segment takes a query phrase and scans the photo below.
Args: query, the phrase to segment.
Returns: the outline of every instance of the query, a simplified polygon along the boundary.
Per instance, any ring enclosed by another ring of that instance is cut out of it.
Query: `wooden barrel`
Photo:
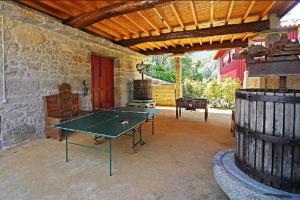
[[[300,194],[300,90],[290,90],[284,91],[276,90],[246,89],[236,90],[235,130],[235,162],[238,167],[252,178],[269,186],[286,191]]]
[[[134,80],[133,83],[133,94],[134,100],[151,100],[152,98],[152,80]]]

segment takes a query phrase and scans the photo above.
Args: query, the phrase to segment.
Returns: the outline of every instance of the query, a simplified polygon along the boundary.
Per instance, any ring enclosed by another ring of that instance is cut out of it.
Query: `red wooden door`
[[[92,93],[93,109],[108,109],[114,107],[114,79],[113,73],[113,59],[105,57],[98,56],[96,55],[92,55],[91,59],[92,71]]]

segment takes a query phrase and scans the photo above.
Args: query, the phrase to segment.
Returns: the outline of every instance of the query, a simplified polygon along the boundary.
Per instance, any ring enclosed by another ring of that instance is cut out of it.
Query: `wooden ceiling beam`
[[[228,23],[230,19],[230,18],[233,8],[235,1],[236,0],[231,0],[230,3],[230,4],[227,15],[225,20],[225,24],[229,24]]]
[[[97,26],[97,24],[103,24],[107,27],[109,27],[116,32],[124,36],[129,39],[133,38],[132,37],[132,33],[127,29],[124,30],[124,28],[110,19],[107,19],[101,22],[93,25]]]
[[[153,8],[154,11],[161,20],[163,22],[170,32],[172,32],[172,28],[171,27],[167,22],[162,16],[159,11],[155,8]]]
[[[179,23],[183,31],[184,29],[185,31],[185,27],[176,9],[174,5],[175,4],[170,4],[173,11],[177,19],[177,20]]]
[[[177,47],[176,46],[172,41],[166,41],[167,44],[173,47]]]
[[[142,45],[147,49],[154,50],[154,48],[149,44],[151,43],[147,43],[143,44],[140,45]]]
[[[230,41],[231,43],[234,42],[234,41],[236,37],[236,35],[233,35]]]
[[[240,24],[236,24],[220,26],[213,27],[196,30],[188,30],[179,32],[167,33],[162,34],[158,36],[149,36],[137,38],[126,40],[124,40],[117,42],[119,45],[127,47],[130,46],[151,41],[164,41],[174,39],[194,38],[197,37],[208,37],[220,35],[234,34],[250,32],[258,32],[269,29],[270,25],[268,20],[263,20],[265,21],[252,22]]]
[[[246,33],[244,37],[243,36],[242,41],[244,41],[248,38],[249,34],[250,33]]]
[[[160,51],[161,47],[160,47],[154,43],[150,42],[149,41],[149,45],[151,45],[155,48],[159,49]]]
[[[190,4],[193,18],[196,28],[198,28],[198,20],[196,14],[194,2],[194,0],[190,1]]]
[[[159,28],[154,25],[142,12],[138,11],[137,13],[149,24],[152,28],[158,32],[159,35],[160,33],[160,32]]]
[[[127,26],[126,26],[117,20],[113,18],[109,19],[114,22],[120,26],[121,27],[125,29],[126,31],[126,29],[132,33],[136,36],[138,37],[141,35],[136,31],[135,31],[129,27]]]
[[[75,14],[75,13],[70,11],[70,9],[67,9],[58,4],[56,3],[58,2],[52,1],[39,1],[40,3],[48,6],[52,8],[57,9],[57,10],[67,14],[71,16],[74,16]]]
[[[140,1],[121,1],[113,4],[99,8],[96,9],[90,12],[84,13],[65,21],[65,24],[72,26],[72,27],[81,29],[85,27],[103,20],[106,19],[135,12],[148,9],[153,8],[156,6],[166,5],[167,4],[175,2],[174,0],[142,0]]]
[[[224,37],[224,35],[222,35],[220,41],[220,43],[223,43]]]
[[[144,51],[140,51],[141,54],[148,55],[155,55],[171,53],[180,54],[188,52],[202,51],[206,50],[210,50],[223,49],[232,48],[243,47],[243,48],[248,46],[247,42],[238,40],[237,40],[233,42],[228,41],[228,42],[219,43],[215,43],[211,44],[211,45],[207,43],[202,45],[196,44],[195,43],[193,47],[188,46],[186,47],[182,47],[178,46],[175,48],[164,49],[158,50]]]
[[[100,35],[105,38],[108,38],[109,40],[113,40],[114,38],[115,37],[107,33],[102,30],[99,29],[99,28],[92,25],[93,26],[89,26],[84,29],[87,30],[91,32],[92,33]]]
[[[160,44],[161,44],[166,48],[168,49],[169,48],[169,44],[168,44],[165,42],[160,42]]]
[[[97,27],[102,30],[102,31],[107,33],[117,38],[118,39],[122,39],[123,37],[123,35],[117,31],[113,29],[110,27],[109,27],[102,23],[99,23],[92,26]]]
[[[199,44],[202,45],[202,40],[203,39],[199,38]]]
[[[37,1],[21,0],[15,0],[16,2],[28,7],[32,8],[33,9],[38,10],[45,13],[57,18],[64,19],[66,19],[70,17],[70,15],[66,13],[56,10],[56,9],[41,3],[42,2]]]
[[[146,47],[145,49],[142,45],[138,45],[134,46],[136,47],[143,50],[144,51],[146,51]]]
[[[185,46],[179,39],[178,44],[181,45],[182,47],[186,47]]]
[[[189,22],[191,23],[186,23],[184,24],[186,29],[191,30],[197,29],[193,27],[195,27],[195,26],[194,22]],[[202,26],[200,25],[205,25],[210,22],[206,20],[204,21],[198,21],[198,27]],[[177,31],[181,31],[181,26],[179,25],[177,26],[173,26],[172,29],[175,33],[176,29]],[[168,28],[162,28],[161,31],[161,33],[168,33],[170,32]],[[253,18],[257,18],[257,19],[261,16],[257,14],[252,14],[254,15],[247,16]],[[236,17],[234,18],[231,19],[237,20],[241,20],[242,17]],[[217,20],[221,21],[225,21],[227,19],[223,18],[221,18]]]
[[[139,48],[135,46],[134,46],[129,47],[133,50],[138,51],[140,51],[140,48]]]
[[[188,40],[190,44],[190,46],[193,46],[193,44],[189,38],[188,39]]]
[[[210,37],[209,40],[211,42],[209,42],[211,46],[212,42],[212,37]]]
[[[76,14],[72,16],[75,16],[81,14],[82,12],[86,12],[86,9],[81,5],[77,3],[79,2],[71,1],[56,1],[58,4],[62,6],[71,10],[72,8],[73,12],[75,11],[75,13],[73,14]]]
[[[285,10],[284,8],[284,12],[283,10],[279,15],[280,19],[281,18],[285,15],[296,6],[299,2],[300,1],[296,0],[290,4]]]
[[[214,1],[212,0],[210,2],[210,26],[212,27],[213,26],[214,16]]]
[[[245,20],[248,16],[251,11],[251,10],[254,5],[256,1],[254,0],[252,0],[244,15],[242,19],[242,23],[244,23]]]
[[[130,16],[124,15],[124,17],[132,23],[141,30],[147,35],[149,36],[149,31],[148,31],[141,26],[129,17]]]
[[[277,1],[275,0],[273,0],[269,6],[262,12],[260,16],[260,20],[261,20],[265,17],[275,4]]]

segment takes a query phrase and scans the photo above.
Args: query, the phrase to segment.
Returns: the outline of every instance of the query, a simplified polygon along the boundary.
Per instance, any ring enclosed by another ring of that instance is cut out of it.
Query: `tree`
[[[150,64],[150,68],[146,73],[146,75],[163,80],[169,82],[175,83],[175,62],[174,58],[171,58],[165,55],[159,55],[157,56],[150,56],[150,59],[146,62],[144,63],[149,64]]]

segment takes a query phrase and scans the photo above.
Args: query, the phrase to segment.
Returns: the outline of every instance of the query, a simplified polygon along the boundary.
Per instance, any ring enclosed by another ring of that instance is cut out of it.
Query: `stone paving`
[[[30,143],[7,150],[0,153],[0,199],[28,199],[32,200],[39,199],[141,199],[150,200],[154,199],[179,200],[202,199],[221,200],[227,198],[214,179],[212,165],[214,156],[219,150],[233,147],[233,139],[230,131],[230,111],[210,110],[208,122],[204,122],[203,112],[198,112],[183,111],[181,119],[175,120],[175,108],[169,110],[163,109],[156,119],[155,130],[155,135],[151,136],[151,124],[147,123],[143,128],[146,144],[140,147],[134,152],[130,148],[132,138],[124,136],[113,141],[113,177],[108,176],[108,155],[80,147],[70,145],[70,162],[65,164],[65,144],[52,139],[38,139]],[[74,134],[70,137],[74,140],[80,140],[92,145],[93,141],[91,137]]]

